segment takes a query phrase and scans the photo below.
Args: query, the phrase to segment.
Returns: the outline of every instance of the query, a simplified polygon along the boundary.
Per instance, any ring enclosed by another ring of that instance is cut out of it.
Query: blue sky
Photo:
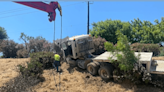
[[[11,39],[18,43],[23,43],[23,41],[19,41],[19,37],[22,31],[23,32],[29,36],[38,37],[36,36],[41,36],[45,38],[50,42],[54,41],[53,40],[54,28],[54,22],[49,22],[48,19],[48,14],[45,12],[29,7],[9,1],[1,1],[0,4],[0,26],[5,28],[10,39]],[[94,22],[103,21],[107,19],[126,21],[129,21],[138,18],[142,20],[147,20],[153,23],[155,19],[161,20],[162,19],[160,18],[164,16],[164,7],[163,9],[164,2],[140,2],[134,1],[136,2],[131,2],[121,1],[123,2],[106,1],[100,2],[96,1],[94,2],[92,1],[90,5],[90,25]],[[75,1],[77,2],[69,1],[59,1],[60,4],[62,8],[63,17],[62,18],[62,29],[63,33],[62,36],[63,38],[67,36],[71,37],[72,36],[76,35],[87,34],[87,2],[83,1]],[[59,14],[59,12],[56,8],[57,17],[56,15],[55,26],[55,39],[60,38],[61,28],[61,18]],[[90,26],[90,30],[93,27],[91,26]]]

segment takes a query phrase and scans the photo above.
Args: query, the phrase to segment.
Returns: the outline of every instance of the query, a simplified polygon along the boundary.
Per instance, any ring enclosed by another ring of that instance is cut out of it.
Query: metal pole
[[[54,43],[55,41],[55,20],[54,22]]]
[[[87,30],[87,34],[89,34],[89,0],[88,2],[88,21]]]
[[[60,44],[61,46],[62,40],[62,15],[61,17],[61,35]]]

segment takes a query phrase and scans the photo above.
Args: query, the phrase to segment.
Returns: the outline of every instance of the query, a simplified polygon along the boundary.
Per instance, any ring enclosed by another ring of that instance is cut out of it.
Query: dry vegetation
[[[61,76],[60,77],[61,83],[60,87],[60,92],[164,92],[163,89],[159,88],[156,88],[150,85],[142,85],[138,86],[126,81],[121,84],[115,83],[111,81],[111,82],[106,83],[103,81],[102,81],[100,77],[96,77],[92,76],[85,71],[78,68],[70,69],[69,70],[69,66],[65,63],[63,63],[61,68],[62,68],[63,71]],[[24,63],[30,60],[28,59],[0,59],[0,82],[0,87],[5,83],[9,82],[10,79],[14,79],[13,78],[18,76],[20,74],[17,72],[16,65],[21,64],[26,64]],[[43,77],[45,78],[43,82],[41,82],[33,87],[32,89],[37,92],[58,92],[57,89],[57,87],[59,88],[59,86],[57,86],[56,88],[55,84],[54,77],[52,74],[52,69],[48,69],[50,70],[44,70]],[[56,83],[57,85],[59,82],[59,75],[55,73],[55,77]]]
[[[15,67],[19,64],[27,64],[25,62],[29,61],[29,58],[25,58],[27,59],[0,59],[0,86],[1,86],[5,83],[9,81],[11,79],[19,75],[19,73],[17,71],[17,67]]]

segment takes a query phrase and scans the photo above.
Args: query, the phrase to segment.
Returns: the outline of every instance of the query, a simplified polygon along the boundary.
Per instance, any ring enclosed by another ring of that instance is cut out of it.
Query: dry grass
[[[96,77],[92,76],[85,71],[77,68],[72,69],[72,73],[68,72],[69,68],[68,66],[65,62],[61,67],[63,71],[60,79],[61,81],[60,92],[164,92],[163,90],[159,88],[155,88],[149,85],[149,86],[142,85],[140,86],[133,85],[133,84],[129,82],[125,82],[121,84],[113,83],[115,82],[110,82],[106,83],[102,81],[100,77]],[[0,59],[0,82],[0,87],[11,79],[19,75],[18,74],[18,73],[15,66],[19,64],[25,64],[26,61],[29,61],[29,58],[25,59]],[[33,91],[34,90],[37,92],[57,92],[57,89],[55,85],[54,77],[52,74],[52,69],[48,70],[44,70],[43,77],[45,77],[45,81],[40,83],[33,87]],[[54,70],[56,82],[57,85],[59,82],[59,76]],[[58,86],[57,86],[58,88],[60,87]]]
[[[21,59],[15,59],[12,58],[8,59],[0,59],[0,86],[1,86],[5,83],[9,81],[11,79],[15,77],[19,74],[17,71],[17,67],[15,67],[19,64],[27,64],[25,62],[29,61],[30,59],[29,58]]]

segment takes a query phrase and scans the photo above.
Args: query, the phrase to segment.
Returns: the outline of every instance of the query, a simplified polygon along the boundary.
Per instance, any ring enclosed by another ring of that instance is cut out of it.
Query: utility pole
[[[88,2],[88,19],[87,30],[87,34],[89,34],[89,0]]]

